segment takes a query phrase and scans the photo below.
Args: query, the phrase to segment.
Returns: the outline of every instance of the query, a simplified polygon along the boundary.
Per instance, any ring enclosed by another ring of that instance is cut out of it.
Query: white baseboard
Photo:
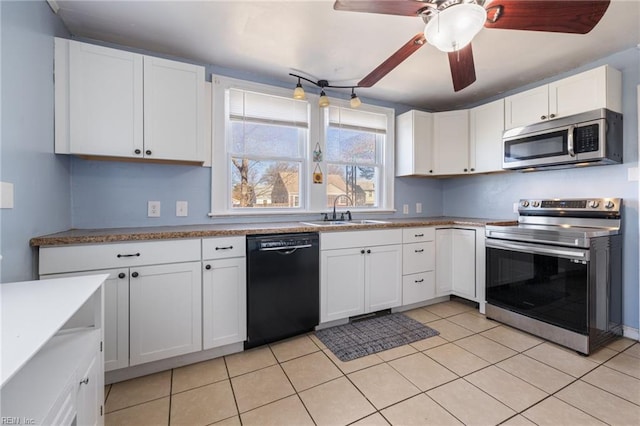
[[[623,337],[638,341],[639,339],[640,341],[640,330],[638,329],[623,325],[622,327],[623,331]]]

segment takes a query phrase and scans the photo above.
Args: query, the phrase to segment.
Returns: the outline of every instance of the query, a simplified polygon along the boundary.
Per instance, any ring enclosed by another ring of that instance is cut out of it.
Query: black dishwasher
[[[251,348],[313,330],[319,322],[319,238],[317,233],[293,233],[295,234],[247,235],[247,340],[244,345],[245,349]]]

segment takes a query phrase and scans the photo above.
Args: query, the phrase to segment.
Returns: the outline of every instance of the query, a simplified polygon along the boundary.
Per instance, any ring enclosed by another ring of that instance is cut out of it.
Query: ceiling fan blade
[[[493,0],[486,6],[488,17],[485,27],[490,28],[552,32],[586,34],[594,28],[603,16],[610,4],[610,0],[527,0]]]
[[[430,7],[430,5],[419,1],[405,0],[374,0],[370,1],[356,0],[337,0],[334,4],[334,10],[385,14],[407,16],[417,16],[418,12],[426,7]]]
[[[426,41],[423,33],[419,33],[404,45],[370,73],[361,80],[358,84],[359,87],[371,87],[406,59],[423,45],[424,45]]]
[[[454,89],[455,92],[462,90],[476,81],[475,69],[471,44],[470,42],[467,46],[459,50],[448,53],[449,62],[450,66]]]

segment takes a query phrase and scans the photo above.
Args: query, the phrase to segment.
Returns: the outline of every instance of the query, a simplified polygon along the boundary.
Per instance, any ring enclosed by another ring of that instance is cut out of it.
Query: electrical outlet
[[[639,179],[639,171],[638,167],[633,167],[628,169],[628,181],[638,181]]]
[[[514,202],[513,205],[513,213],[518,213],[519,204],[518,202]]]
[[[148,217],[160,217],[160,201],[148,201]]]
[[[188,216],[188,202],[186,201],[176,201],[176,216],[179,217],[184,217]]]
[[[404,204],[403,207],[403,214],[409,214],[409,206],[408,204]]]
[[[417,202],[416,205],[416,213],[422,213],[422,203]]]

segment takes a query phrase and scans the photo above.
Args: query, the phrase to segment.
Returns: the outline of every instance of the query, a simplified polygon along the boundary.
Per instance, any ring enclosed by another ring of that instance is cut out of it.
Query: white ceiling
[[[300,73],[338,85],[353,85],[424,28],[422,18],[334,11],[333,0],[231,1],[212,0],[204,1],[99,1],[57,0],[59,15],[74,36],[85,37],[184,58],[199,62],[255,74],[295,85],[296,80],[288,76],[289,72]],[[564,34],[509,30],[483,29],[473,42],[477,81],[457,94],[453,90],[447,56],[430,45],[425,45],[373,87],[359,90],[360,96],[389,101],[429,110],[444,110],[466,105],[569,70],[616,52],[636,46],[640,43],[640,0],[613,0],[601,22],[587,35]]]

